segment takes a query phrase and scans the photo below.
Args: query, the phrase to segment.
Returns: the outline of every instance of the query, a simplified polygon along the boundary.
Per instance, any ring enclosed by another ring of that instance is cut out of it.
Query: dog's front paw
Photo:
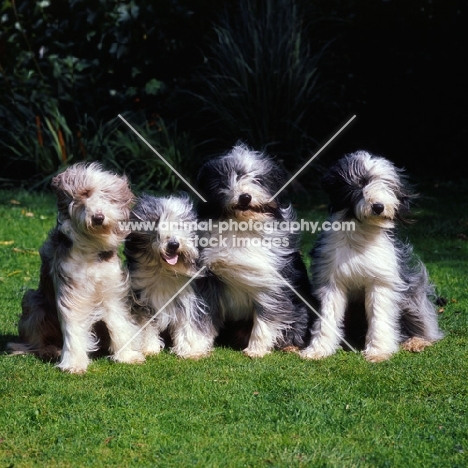
[[[393,353],[384,353],[380,351],[367,350],[362,353],[368,362],[376,363],[381,362],[387,360],[391,358]]]
[[[251,358],[260,358],[265,356],[266,355],[271,353],[271,350],[263,348],[259,348],[249,346],[243,350],[243,353],[247,356]]]
[[[56,366],[59,367],[61,371],[66,372],[72,374],[82,374],[86,373],[87,369],[88,368],[69,367]]]
[[[179,352],[173,351],[175,354],[181,358],[186,359],[197,360],[202,358],[207,357],[211,354],[210,350],[191,350],[193,351],[189,351],[181,353]]]
[[[141,349],[142,353],[146,356],[156,355],[160,353],[164,348],[164,342],[160,339],[158,338],[156,339],[147,340],[142,344]]]
[[[114,361],[123,363],[136,364],[142,363],[146,360],[144,354],[138,351],[132,350],[122,350],[114,355],[113,358]]]
[[[87,354],[78,354],[67,352],[63,352],[61,361],[56,365],[61,371],[76,374],[81,374],[85,373],[90,362],[90,360]]]
[[[171,348],[171,352],[175,354],[180,358],[196,360],[206,357],[210,355],[213,349],[213,339],[205,339],[201,336],[197,336],[190,340],[185,340],[178,337],[174,340],[174,347]]]
[[[332,351],[326,351],[322,349],[317,349],[314,347],[309,347],[304,349],[299,352],[299,356],[304,359],[313,360],[318,360],[323,359],[330,356],[335,353]]]
[[[62,372],[66,372],[72,374],[84,374],[87,370],[88,365],[83,363],[83,364],[76,363],[72,364],[59,363],[57,366]]]
[[[319,360],[330,356],[334,354],[336,350],[333,346],[327,345],[322,342],[320,342],[315,339],[308,347],[300,351],[299,354],[301,358],[311,360]]]

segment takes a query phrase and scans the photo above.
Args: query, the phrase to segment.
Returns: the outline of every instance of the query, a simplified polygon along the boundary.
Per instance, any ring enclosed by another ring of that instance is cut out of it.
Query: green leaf
[[[145,86],[145,90],[146,94],[151,95],[156,95],[161,92],[165,89],[165,85],[163,82],[153,78],[148,82],[147,82]]]

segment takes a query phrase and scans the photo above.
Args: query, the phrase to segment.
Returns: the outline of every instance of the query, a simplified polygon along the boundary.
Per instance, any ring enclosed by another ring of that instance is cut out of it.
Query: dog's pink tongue
[[[175,255],[171,257],[164,255],[163,257],[166,262],[171,265],[175,265],[177,263],[178,259],[178,255],[176,253]]]

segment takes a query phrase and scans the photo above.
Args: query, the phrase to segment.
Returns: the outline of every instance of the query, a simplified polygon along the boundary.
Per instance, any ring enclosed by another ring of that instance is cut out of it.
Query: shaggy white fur
[[[198,252],[195,239],[196,216],[188,197],[155,197],[148,195],[142,195],[131,213],[134,226],[142,226],[144,229],[135,229],[127,238],[124,251],[129,267],[134,298],[134,310],[142,327],[143,343],[143,353],[148,354],[157,354],[165,346],[161,333],[168,330],[173,342],[172,352],[183,358],[198,358],[208,355],[212,349],[214,338],[214,331],[204,303],[196,293],[193,282],[189,280],[199,274],[197,266]]]
[[[14,353],[30,352],[45,358],[61,357],[57,367],[72,374],[85,372],[90,362],[89,353],[99,348],[98,338],[93,331],[93,325],[102,320],[106,324],[110,337],[110,349],[115,361],[131,363],[143,362],[144,358],[137,341],[122,349],[125,344],[134,336],[138,329],[130,314],[128,273],[122,270],[117,250],[127,233],[121,231],[119,223],[127,219],[133,198],[126,178],[104,170],[98,163],[84,164],[80,163],[72,166],[52,179],[52,188],[56,193],[58,204],[57,224],[40,250],[42,262],[39,290],[28,290],[22,301],[23,312],[19,324],[20,338],[25,342],[21,344],[10,343],[10,348]]]
[[[443,336],[438,326],[435,306],[431,301],[434,291],[423,264],[413,256],[411,246],[400,242],[395,235],[395,223],[399,220],[404,221],[410,207],[410,199],[414,196],[409,189],[403,173],[388,160],[362,151],[343,157],[325,175],[323,185],[330,198],[331,217],[329,222],[354,220],[355,230],[332,230],[322,233],[313,252],[312,281],[314,293],[320,303],[320,319],[314,323],[311,344],[300,353],[303,358],[318,359],[334,354],[343,338],[345,311],[360,306],[364,307],[368,325],[364,353],[367,360],[375,362],[387,359],[396,351],[402,341],[417,338],[417,346],[409,345],[405,349],[419,351]]]
[[[245,354],[251,357],[262,357],[276,347],[284,348],[290,346],[303,347],[309,327],[309,315],[306,307],[286,285],[286,281],[306,296],[311,295],[306,271],[299,252],[299,234],[282,229],[279,222],[294,220],[294,213],[291,206],[283,206],[276,200],[271,200],[273,194],[281,187],[284,180],[284,173],[277,164],[263,154],[251,150],[243,145],[237,145],[227,154],[209,161],[202,167],[198,178],[200,189],[207,199],[207,203],[199,203],[199,214],[201,221],[208,220],[212,225],[211,229],[204,233],[206,244],[201,250],[200,259],[211,275],[203,282],[202,289],[209,306],[217,332],[231,321],[252,321],[252,329]]]

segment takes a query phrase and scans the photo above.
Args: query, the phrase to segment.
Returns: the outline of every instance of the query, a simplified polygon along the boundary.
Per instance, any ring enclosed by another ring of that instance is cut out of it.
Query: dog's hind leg
[[[25,294],[22,301],[22,314],[18,323],[19,337],[22,343],[7,343],[7,350],[12,354],[28,354],[33,353],[42,359],[49,360],[58,358],[61,354],[62,342],[62,335],[54,304],[48,303],[44,295],[42,290],[28,290]]]

